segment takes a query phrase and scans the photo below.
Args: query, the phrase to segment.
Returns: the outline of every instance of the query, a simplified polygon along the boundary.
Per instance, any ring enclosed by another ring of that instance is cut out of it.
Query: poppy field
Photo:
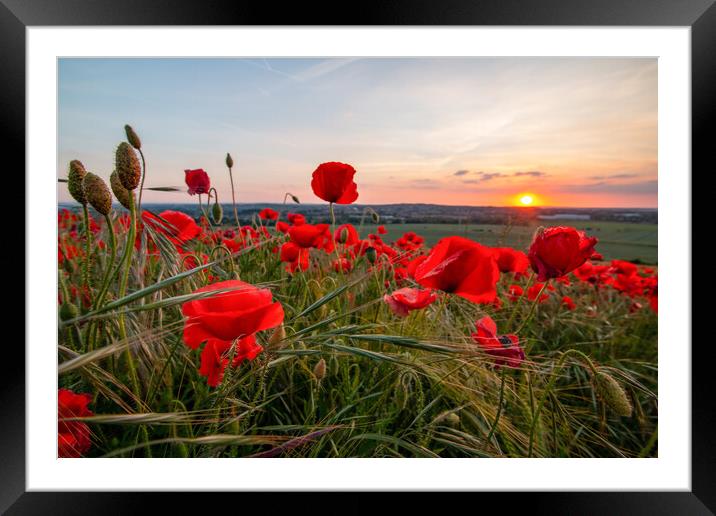
[[[77,206],[58,211],[58,457],[657,457],[657,347],[658,269],[621,260],[603,260],[598,237],[571,226],[539,226],[523,248],[508,247],[505,241],[487,243],[455,233],[428,246],[423,235],[410,230],[394,238],[380,221],[380,205],[365,210],[365,224],[348,224],[336,219],[333,205],[355,203],[361,191],[360,165],[329,161],[305,172],[316,202],[325,202],[325,218],[313,221],[291,211],[300,200],[291,193],[277,193],[282,210],[261,209],[248,221],[221,207],[216,198],[235,200],[242,181],[229,154],[223,171],[178,170],[187,187],[187,198],[202,208],[198,220],[178,210],[152,211],[142,208],[143,179],[151,173],[139,135],[125,125],[126,140],[115,147],[115,170],[105,178],[84,168],[80,156],[68,164],[64,181]],[[231,192],[217,192],[211,185],[211,175],[229,175]]]

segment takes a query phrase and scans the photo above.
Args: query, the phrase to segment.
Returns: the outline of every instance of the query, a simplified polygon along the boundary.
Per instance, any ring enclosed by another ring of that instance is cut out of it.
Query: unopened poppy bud
[[[230,154],[228,153],[227,152],[226,159],[226,164],[228,168],[233,168],[234,163],[232,158]]]
[[[70,302],[64,302],[60,307],[59,314],[61,321],[67,321],[76,318],[79,314],[77,306]]]
[[[377,212],[373,211],[371,211],[371,214],[373,222],[377,224],[380,220],[380,218]]]
[[[212,217],[214,221],[215,224],[221,224],[221,222],[223,218],[223,209],[220,203],[217,202],[213,204],[212,211]]]
[[[295,203],[300,204],[298,197],[292,194],[290,194],[290,195],[292,199]]]
[[[317,380],[321,380],[325,377],[326,373],[326,364],[325,359],[321,358],[314,368],[313,373]]]
[[[119,179],[117,172],[114,170],[110,176],[110,186],[114,195],[121,205],[130,211],[130,196],[135,194],[124,187]]]
[[[345,243],[347,240],[349,236],[349,232],[347,228],[345,227],[339,231],[338,239],[339,243]]]
[[[632,415],[632,405],[626,393],[619,383],[610,375],[599,370],[594,378],[594,382],[597,392],[605,403],[618,415],[628,417]]]
[[[275,350],[281,349],[285,345],[284,341],[286,337],[285,329],[283,323],[276,327],[268,341],[268,345],[270,349]]]
[[[121,184],[128,190],[134,190],[139,184],[141,176],[141,167],[135,152],[127,142],[123,142],[117,147],[115,159],[115,165]]]
[[[82,163],[78,160],[72,160],[69,165],[68,178],[68,190],[72,197],[78,202],[83,205],[87,205],[87,200],[84,194],[84,191],[82,186],[82,182],[87,172],[86,171]]]
[[[109,214],[111,210],[112,197],[106,184],[100,177],[93,173],[87,172],[83,180],[83,188],[85,196],[89,203],[96,211],[105,216]]]
[[[125,130],[128,142],[136,149],[139,150],[141,147],[141,140],[131,126],[125,124]]]
[[[371,264],[375,263],[377,259],[377,252],[375,248],[373,247],[368,247],[366,250],[365,255],[368,260]]]
[[[449,425],[454,426],[458,426],[460,423],[460,419],[459,415],[453,412],[450,412],[446,417],[446,421]]]

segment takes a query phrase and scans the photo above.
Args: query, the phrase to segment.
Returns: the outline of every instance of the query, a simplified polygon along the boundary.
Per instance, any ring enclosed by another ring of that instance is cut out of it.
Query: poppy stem
[[[141,208],[143,188],[144,183],[146,176],[146,167],[144,154],[141,149],[137,149],[140,155],[142,163],[142,175],[139,192],[137,210],[141,215]]]
[[[130,224],[127,236],[123,257],[118,268],[123,268],[122,274],[119,287],[118,298],[122,298],[125,296],[127,287],[136,231],[136,208],[134,202],[134,195],[128,196],[130,211]],[[140,388],[134,363],[131,351],[131,346],[127,345],[126,350],[126,355],[127,363],[134,392],[137,397],[138,403],[140,398]],[[118,322],[119,326],[120,337],[123,341],[127,339],[127,334],[125,320],[125,312],[123,309],[120,313]]]
[[[105,297],[109,287],[110,280],[113,276],[114,268],[114,264],[117,252],[117,241],[113,223],[111,218],[108,213],[105,217],[106,224],[109,231],[110,239],[110,258],[106,266],[106,271],[102,282],[100,291],[95,303],[94,308],[95,310],[101,308]],[[97,322],[93,322],[90,326],[88,341],[88,350],[91,351],[94,347]]]
[[[232,202],[236,225],[237,226],[237,230],[240,230],[240,224],[236,205],[234,183],[232,173],[232,167],[228,167],[229,169],[231,187],[232,195]]]
[[[506,367],[503,366],[501,372],[501,383],[497,411],[495,419],[486,440],[489,442],[494,434],[497,428],[500,418],[502,410],[502,406],[504,397],[505,375]]]
[[[529,288],[535,275],[533,271],[529,277],[524,289],[522,293],[519,297],[514,303],[513,309],[509,319],[504,328],[510,328],[515,316],[519,305],[522,299],[525,295]]]
[[[84,227],[85,231],[85,259],[83,265],[83,282],[89,293],[90,283],[91,255],[91,241],[90,218],[87,204],[83,204]]]
[[[527,316],[518,328],[514,333],[518,335],[521,331],[531,319],[535,311],[536,306],[539,302],[541,296],[547,285],[547,280],[542,286],[539,291],[537,295],[533,301],[529,312]]]

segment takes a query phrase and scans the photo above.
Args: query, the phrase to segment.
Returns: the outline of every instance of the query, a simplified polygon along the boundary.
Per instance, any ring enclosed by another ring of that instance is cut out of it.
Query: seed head
[[[325,377],[326,373],[326,364],[325,359],[321,358],[314,368],[313,373],[317,380],[321,380]]]
[[[128,190],[133,190],[138,186],[141,175],[141,169],[140,164],[135,152],[127,142],[123,142],[117,147],[116,154],[115,166],[120,180],[123,186]]]
[[[619,383],[609,374],[602,371],[598,371],[593,380],[597,392],[606,404],[618,415],[628,417],[632,415],[632,405],[626,393]]]
[[[228,168],[233,168],[234,163],[232,158],[230,154],[228,153],[227,152],[226,159],[226,164]]]
[[[124,207],[128,210],[131,210],[130,203],[130,195],[134,196],[134,193],[126,189],[122,184],[119,178],[116,169],[110,176],[110,186],[114,195],[119,202]]]
[[[69,192],[74,199],[82,205],[86,205],[87,201],[82,186],[82,182],[87,172],[86,171],[82,163],[78,160],[72,160],[69,165],[68,178],[68,188]]]
[[[111,210],[112,198],[109,190],[105,182],[100,177],[93,173],[87,172],[83,180],[83,190],[86,198],[90,204],[96,211],[105,216],[109,214]]]
[[[141,147],[141,140],[131,126],[125,124],[125,130],[128,142],[136,149],[139,150]]]

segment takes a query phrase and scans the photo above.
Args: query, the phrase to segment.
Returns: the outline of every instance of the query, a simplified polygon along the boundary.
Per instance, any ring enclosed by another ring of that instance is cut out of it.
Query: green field
[[[586,231],[589,236],[596,236],[599,240],[597,250],[603,254],[605,260],[619,259],[631,261],[638,260],[646,264],[658,264],[657,241],[657,225],[599,221],[565,221],[551,220],[543,221],[545,226],[568,225]],[[526,251],[530,243],[533,233],[539,224],[535,223],[529,226],[512,226],[505,236],[507,227],[499,225],[477,224],[464,225],[454,224],[385,224],[388,233],[383,237],[386,242],[393,241],[406,232],[413,231],[426,238],[426,245],[431,246],[441,238],[451,235],[460,235],[489,246],[503,245]],[[376,229],[372,225],[370,229]]]

